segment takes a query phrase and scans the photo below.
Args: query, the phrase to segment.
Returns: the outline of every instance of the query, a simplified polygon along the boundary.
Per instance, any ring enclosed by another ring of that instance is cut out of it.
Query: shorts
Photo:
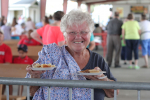
[[[146,54],[150,55],[150,39],[145,39],[147,40],[141,40],[142,53],[143,56],[148,55]]]

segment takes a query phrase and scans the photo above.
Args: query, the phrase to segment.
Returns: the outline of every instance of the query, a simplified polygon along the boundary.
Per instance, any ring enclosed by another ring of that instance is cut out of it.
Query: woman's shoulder
[[[91,51],[90,50],[90,54],[91,58],[101,59],[102,61],[103,57],[99,54],[95,52]]]

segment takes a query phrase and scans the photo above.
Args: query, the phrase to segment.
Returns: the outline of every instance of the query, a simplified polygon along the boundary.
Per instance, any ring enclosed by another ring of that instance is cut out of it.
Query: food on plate
[[[79,71],[82,73],[99,73],[100,71],[99,70],[91,69],[87,69],[83,71]]]
[[[40,68],[42,66],[38,63],[34,65],[33,68]]]
[[[44,68],[51,67],[55,67],[55,65],[47,64],[41,64],[41,67]]]
[[[47,64],[41,64],[41,65],[38,63],[34,65],[33,68],[46,68],[51,67],[55,67],[55,65]]]
[[[101,71],[93,69],[88,71],[90,71],[90,73],[99,73]]]

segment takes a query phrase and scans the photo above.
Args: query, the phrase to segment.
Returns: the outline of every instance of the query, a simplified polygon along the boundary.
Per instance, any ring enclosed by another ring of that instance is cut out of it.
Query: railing
[[[27,87],[27,100],[29,100],[29,86],[46,86],[50,88],[52,85],[54,87],[68,87],[69,89],[69,100],[72,100],[72,88],[91,88],[91,98],[92,96],[91,100],[94,100],[94,88],[105,89],[114,89],[114,100],[117,100],[117,89],[132,90],[137,90],[138,92],[138,99],[136,100],[140,100],[140,90],[150,90],[150,83],[134,82],[118,82],[106,81],[108,82],[104,81],[89,81],[83,80],[85,81],[81,80],[60,80],[44,79],[34,79],[18,78],[12,78],[0,77],[0,84],[6,84],[7,96],[7,100],[9,100],[9,85],[26,85]],[[50,100],[50,97],[48,97],[48,100]],[[49,90],[48,92],[50,93],[50,89]]]

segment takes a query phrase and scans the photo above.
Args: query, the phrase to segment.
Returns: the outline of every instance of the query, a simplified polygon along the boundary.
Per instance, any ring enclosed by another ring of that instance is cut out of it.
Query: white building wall
[[[36,23],[39,22],[40,22],[40,16],[39,12],[38,7],[30,7],[29,10],[29,17],[31,17],[32,21]]]
[[[7,23],[12,24],[12,23],[14,16],[14,11],[13,10],[9,10],[8,13],[7,19]]]
[[[128,13],[129,15],[130,9],[130,5],[113,5],[113,15],[116,10],[117,12],[117,8],[123,8],[123,17],[127,17]]]

